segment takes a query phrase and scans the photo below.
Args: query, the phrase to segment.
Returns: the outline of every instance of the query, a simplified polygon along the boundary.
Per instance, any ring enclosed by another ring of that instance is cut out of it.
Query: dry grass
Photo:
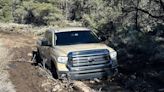
[[[2,31],[6,32],[7,31],[21,33],[26,34],[24,33],[28,34],[41,35],[48,29],[53,29],[61,27],[65,27],[70,26],[68,27],[73,26],[82,26],[81,23],[77,22],[73,21],[75,22],[64,21],[62,22],[60,22],[53,25],[47,26],[36,26],[27,24],[23,24],[11,23],[0,23],[0,33]]]

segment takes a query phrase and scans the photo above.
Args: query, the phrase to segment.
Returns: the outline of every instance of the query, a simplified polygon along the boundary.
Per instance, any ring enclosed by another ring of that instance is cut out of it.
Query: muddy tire
[[[36,53],[35,62],[38,64],[42,62],[42,58],[41,58],[39,50],[37,50]]]
[[[58,79],[58,76],[56,67],[53,62],[52,60],[51,62],[51,69],[50,69],[53,77],[56,79]]]
[[[36,66],[40,64],[42,60],[40,56],[38,49],[37,51],[32,51],[32,56],[31,61],[33,61],[33,63],[32,64]]]

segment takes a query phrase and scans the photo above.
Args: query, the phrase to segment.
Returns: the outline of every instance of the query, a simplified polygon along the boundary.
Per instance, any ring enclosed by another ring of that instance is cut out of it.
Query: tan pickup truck
[[[101,38],[100,38],[92,31],[90,29],[78,27],[72,27],[72,28],[52,29],[50,29],[45,32],[45,36],[37,41],[37,52],[41,59],[41,63],[42,63],[44,67],[48,67],[52,72],[53,75],[60,79],[66,78],[75,79],[87,79],[102,78],[111,76],[115,75],[118,71],[117,70],[118,63],[117,62],[117,52],[113,49],[102,43]]]

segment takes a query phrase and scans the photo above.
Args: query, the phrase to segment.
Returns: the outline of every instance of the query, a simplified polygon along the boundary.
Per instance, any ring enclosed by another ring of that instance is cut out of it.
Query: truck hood
[[[113,49],[104,44],[100,43],[93,43],[95,44],[91,43],[93,44],[80,44],[74,45],[60,46],[55,46],[55,50],[59,53],[57,54],[60,54],[61,57],[61,55],[64,56],[68,56],[66,55],[70,52],[78,51],[89,50],[104,49],[108,49],[110,52],[115,51]]]

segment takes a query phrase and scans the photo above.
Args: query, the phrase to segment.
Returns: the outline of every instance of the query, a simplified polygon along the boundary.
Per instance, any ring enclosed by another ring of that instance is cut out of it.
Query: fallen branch
[[[95,91],[83,83],[84,82],[78,81],[73,81],[74,87],[80,91],[83,92],[95,92]]]

